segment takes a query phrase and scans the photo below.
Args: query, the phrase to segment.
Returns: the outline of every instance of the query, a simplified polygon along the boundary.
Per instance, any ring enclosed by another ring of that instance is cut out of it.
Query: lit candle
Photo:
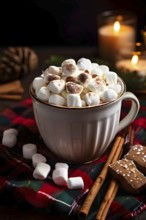
[[[101,57],[102,58],[109,61],[115,61],[118,55],[121,54],[129,54],[134,50],[135,38],[135,31],[134,27],[131,26],[126,24],[120,23],[120,21],[116,20],[114,24],[107,24],[103,26],[100,27],[98,31],[98,37],[99,49],[99,53]]]
[[[123,71],[125,73],[132,72],[130,73],[135,72],[140,76],[145,76],[146,78],[146,59],[142,58],[140,58],[140,53],[135,53],[132,57],[131,59],[125,59],[121,60],[116,63],[116,68]]]

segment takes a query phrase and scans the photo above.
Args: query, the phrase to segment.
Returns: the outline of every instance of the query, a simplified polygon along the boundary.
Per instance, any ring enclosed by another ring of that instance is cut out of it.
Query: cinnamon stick
[[[108,191],[107,190],[107,195],[111,197],[108,197],[108,198],[102,212],[101,213],[97,213],[96,218],[96,220],[105,220],[110,207],[112,202],[113,202],[113,201],[115,197],[119,187],[117,183],[113,180],[112,179],[113,186],[108,187],[111,189]]]
[[[100,220],[102,215],[103,215],[103,213],[112,195],[115,189],[116,184],[117,183],[113,180],[112,179],[109,187],[102,202],[100,207],[98,211],[96,216],[96,220]]]
[[[96,215],[96,220],[105,220],[106,215],[110,206],[110,205],[112,202],[115,196],[118,189],[118,185],[114,179],[112,179],[110,184],[103,201],[101,204],[101,205]],[[112,163],[116,161],[118,160],[116,159],[120,159],[121,155],[122,155],[123,151],[122,147],[124,143],[124,139],[121,139],[120,143],[119,144],[118,148],[111,162]],[[114,192],[114,197],[112,196],[113,194]]]
[[[130,125],[129,128],[129,143],[131,147],[134,143],[134,128],[133,130],[132,125]]]
[[[114,143],[109,155],[105,164],[102,170],[98,176],[97,177],[94,183],[90,189],[88,194],[82,206],[79,211],[78,216],[85,219],[89,212],[93,202],[106,178],[108,170],[108,167],[111,162],[116,160],[117,157],[118,159],[120,152],[121,154],[121,150],[124,143],[124,137],[120,136],[117,136]]]
[[[113,179],[112,179],[110,184],[103,201],[101,204],[101,205],[98,211],[96,216],[96,220],[105,220],[107,214],[110,206],[115,197],[118,190],[118,186],[117,182]],[[120,147],[119,147],[116,153],[113,158],[112,163],[116,161],[121,157],[123,150],[122,148],[120,152]],[[129,140],[132,140],[133,134],[134,136],[133,130],[130,124],[129,129]]]

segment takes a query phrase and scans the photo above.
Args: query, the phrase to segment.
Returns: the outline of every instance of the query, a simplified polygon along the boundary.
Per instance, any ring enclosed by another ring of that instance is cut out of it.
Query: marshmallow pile
[[[27,143],[22,146],[22,153],[24,158],[26,159],[30,159],[32,160],[32,164],[34,168],[33,173],[33,177],[36,179],[43,180],[47,178],[51,170],[51,166],[47,163],[47,158],[43,155],[39,153],[37,153],[37,147],[36,145],[31,143]],[[58,162],[55,164],[55,168],[52,173],[52,179],[55,184],[61,186],[66,186],[70,189],[83,189],[84,187],[84,182],[81,176],[73,177],[68,177],[68,171],[69,167],[67,163]],[[9,128],[3,132],[2,143],[4,145],[11,148],[15,146],[17,142],[17,137],[18,133],[17,129],[13,128]]]
[[[116,73],[112,71],[110,71],[108,66],[104,65],[100,65],[96,63],[91,62],[88,58],[80,58],[77,62],[73,59],[67,59],[62,62],[60,66],[50,66],[44,70],[40,76],[34,78],[32,85],[34,91],[37,98],[52,105],[61,106],[72,107],[76,107],[81,108],[79,107],[96,106],[108,102],[112,101],[118,98],[122,90],[121,86],[118,82],[118,77]]]

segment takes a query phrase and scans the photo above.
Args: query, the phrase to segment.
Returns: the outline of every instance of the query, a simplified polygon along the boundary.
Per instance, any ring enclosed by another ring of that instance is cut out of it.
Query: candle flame
[[[134,66],[135,65],[138,63],[139,59],[138,54],[137,56],[136,54],[132,56],[131,62]]]
[[[119,32],[120,30],[120,22],[118,21],[117,20],[114,24],[113,28],[115,32]]]

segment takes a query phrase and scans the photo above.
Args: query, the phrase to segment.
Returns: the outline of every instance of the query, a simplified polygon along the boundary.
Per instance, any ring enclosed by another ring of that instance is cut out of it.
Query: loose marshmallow
[[[82,107],[82,102],[79,94],[67,94],[67,107]]]
[[[72,82],[67,82],[66,85],[66,90],[68,93],[75,94],[80,94],[83,90],[83,86],[80,85],[76,83]]]
[[[77,66],[79,70],[83,70],[89,72],[87,73],[91,73],[92,65],[91,66],[91,61],[89,59],[85,58],[80,58],[77,62]]]
[[[36,153],[32,155],[32,161],[33,167],[36,167],[38,163],[42,163],[40,162],[46,163],[47,161],[46,157],[39,153]]]
[[[76,76],[77,71],[77,67],[76,63],[74,59],[68,59],[64,61],[64,63],[63,61],[61,65],[62,67],[62,71],[65,76]]]
[[[49,97],[48,103],[49,102],[51,104],[61,106],[65,106],[66,102],[65,98],[60,95],[56,94],[51,94]]]
[[[106,75],[106,80],[107,84],[109,84],[116,85],[117,83],[117,74],[115,72],[109,71]]]
[[[90,106],[99,105],[100,103],[100,98],[98,94],[93,92],[88,92],[87,94],[86,92],[85,99],[85,100],[88,106]]]
[[[8,147],[10,147],[10,148],[15,146],[17,142],[17,136],[15,134],[11,133],[8,134],[7,132],[4,136],[3,134],[2,143],[2,144]]]
[[[58,168],[54,170],[53,169],[52,178],[55,184],[59,185],[66,186],[68,181],[68,169],[61,167],[63,168]]]
[[[3,135],[6,135],[13,134],[17,136],[18,134],[18,130],[14,128],[10,128],[5,130],[4,129]]]
[[[37,94],[36,94],[38,98],[44,101],[48,101],[50,93],[49,89],[47,89],[49,88],[44,86],[42,87],[41,87]]]
[[[33,175],[34,178],[37,179],[43,180],[46,179],[51,169],[50,165],[45,163],[44,163],[40,162],[42,163],[38,163],[34,170]]]
[[[109,102],[114,100],[117,99],[118,95],[117,94],[114,90],[110,89],[107,89],[104,91],[103,92],[101,95],[101,99],[105,102]]]
[[[68,170],[69,167],[68,164],[60,162],[57,162],[55,165],[55,169],[62,168],[64,168]]]
[[[23,157],[27,159],[31,159],[34,153],[35,154],[37,151],[37,146],[35,144],[27,143],[29,144],[24,144],[22,147]]]
[[[54,81],[50,81],[50,83],[48,85],[49,90],[53,93],[58,94],[62,92],[64,90],[65,86],[65,81],[63,80],[52,80]]]
[[[37,93],[42,86],[44,86],[44,78],[40,77],[36,77],[36,79],[35,77],[32,84],[33,90],[34,88],[36,95]]]
[[[83,189],[84,187],[84,182],[82,178],[80,177],[70,177],[68,180],[68,185],[67,185],[69,189]]]

